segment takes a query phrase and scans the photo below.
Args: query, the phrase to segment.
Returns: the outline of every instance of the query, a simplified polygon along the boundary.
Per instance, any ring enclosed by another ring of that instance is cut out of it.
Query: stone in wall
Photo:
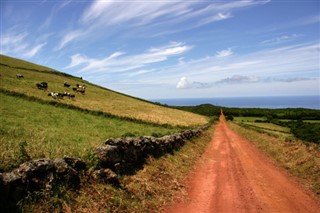
[[[108,169],[103,169],[95,170],[92,174],[93,179],[99,182],[105,183],[109,183],[117,185],[119,185],[119,181],[117,177],[117,174],[110,169],[106,168]]]
[[[28,191],[31,192],[35,191],[44,190],[50,191],[53,187],[61,183],[64,183],[70,186],[74,187],[78,187],[80,183],[80,177],[82,171],[86,170],[85,162],[78,158],[64,157],[56,160],[44,159],[33,160],[22,164],[16,169],[10,172],[0,174],[0,203],[12,202],[16,202],[25,196]]]

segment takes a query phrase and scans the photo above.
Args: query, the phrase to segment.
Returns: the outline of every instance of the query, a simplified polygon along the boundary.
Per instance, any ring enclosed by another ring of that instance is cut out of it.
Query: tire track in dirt
[[[315,213],[320,212],[320,202],[318,198],[313,197],[311,193],[306,191],[282,170],[271,163],[271,161],[252,144],[242,137],[231,130],[227,125],[222,114],[219,124],[216,126],[213,138],[205,152],[188,178],[187,182],[188,190],[188,197],[186,202],[174,204],[167,208],[167,212],[182,213],[235,213],[280,212],[289,213],[302,212]]]

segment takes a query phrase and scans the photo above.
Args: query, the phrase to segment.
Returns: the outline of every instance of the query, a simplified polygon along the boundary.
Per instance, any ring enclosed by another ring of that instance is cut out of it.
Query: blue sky
[[[320,1],[306,0],[261,0],[231,1],[222,0],[200,1],[132,1],[85,1],[67,0],[63,1],[51,0],[43,1],[1,0],[1,53],[47,66],[77,76],[81,76],[86,80],[120,92],[146,99],[174,98],[232,97],[255,96],[307,95],[320,95]]]

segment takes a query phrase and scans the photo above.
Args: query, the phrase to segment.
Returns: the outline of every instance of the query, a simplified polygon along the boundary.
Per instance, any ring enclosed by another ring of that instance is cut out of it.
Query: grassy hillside
[[[53,99],[47,96],[48,92],[68,92],[73,93],[72,88],[77,84],[86,85],[86,93],[83,95],[77,93],[75,100],[64,99],[59,101],[64,103],[73,105],[85,109],[104,112],[123,117],[131,118],[153,123],[185,126],[194,126],[204,124],[209,120],[203,116],[175,109],[164,107],[131,97],[91,84],[88,82],[75,77],[52,70],[52,69],[2,55],[0,55],[0,72],[1,76],[0,83],[0,89],[2,89],[16,92],[39,98],[43,100],[51,101]],[[43,81],[48,82],[48,91],[39,90],[36,86],[36,83],[42,82]],[[71,84],[70,88],[63,87],[63,83],[66,81]],[[15,74],[21,74],[25,77],[22,79],[17,79]]]
[[[150,135],[159,136],[173,133],[180,130],[176,128],[167,128],[160,126],[150,125],[90,114],[76,110],[60,108],[45,104],[30,101],[19,98],[6,95],[0,93],[0,98],[1,102],[0,107],[0,171],[7,171],[15,167],[29,158],[34,159],[46,157],[49,158],[57,158],[66,155],[75,157],[79,157],[89,162],[89,155],[94,148],[102,144],[108,138],[114,137],[131,136]]]

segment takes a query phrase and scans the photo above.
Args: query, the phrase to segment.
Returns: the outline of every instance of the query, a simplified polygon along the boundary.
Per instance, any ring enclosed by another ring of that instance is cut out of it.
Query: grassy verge
[[[124,176],[120,177],[121,188],[106,184],[99,184],[92,182],[84,182],[79,192],[67,192],[63,191],[51,198],[47,199],[43,199],[36,201],[22,202],[23,208],[33,212],[70,212],[72,208],[72,212],[131,212],[161,212],[165,206],[171,202],[174,194],[185,194],[185,188],[183,182],[187,174],[191,169],[196,161],[204,151],[209,141],[211,140],[213,128],[212,127],[200,137],[188,142],[179,150],[174,152],[174,154],[169,154],[157,159],[150,157],[144,167],[135,174],[130,176]]]
[[[65,154],[74,157],[79,157],[88,161],[89,155],[93,148],[102,144],[105,139],[112,137],[152,135],[164,135],[179,131],[179,128],[149,125],[142,123],[133,122],[91,114],[71,109],[57,107],[6,95],[0,92],[0,171],[7,171],[15,167],[26,160],[46,157],[51,158],[63,157]]]
[[[272,159],[279,165],[287,170],[291,174],[296,177],[300,179],[302,184],[307,188],[313,190],[316,194],[320,195],[320,147],[316,144],[303,142],[298,140],[293,140],[289,141],[284,138],[274,137],[264,134],[259,133],[250,129],[247,129],[233,123],[229,123],[232,129],[252,142]]]

